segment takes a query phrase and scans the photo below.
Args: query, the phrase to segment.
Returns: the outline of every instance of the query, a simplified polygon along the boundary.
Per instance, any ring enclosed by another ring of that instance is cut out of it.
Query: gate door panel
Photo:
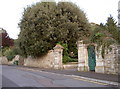
[[[89,69],[90,71],[94,71],[95,70],[96,62],[95,49],[95,47],[93,46],[89,46],[88,49],[88,61]]]

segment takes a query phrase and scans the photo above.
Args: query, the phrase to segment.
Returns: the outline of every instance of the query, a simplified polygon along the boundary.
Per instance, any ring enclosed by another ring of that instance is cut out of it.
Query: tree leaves
[[[41,2],[34,5],[30,6],[25,9],[20,23],[19,24],[21,31],[19,35],[19,39],[20,47],[23,52],[26,56],[30,55],[36,57],[42,56],[43,54],[47,53],[47,51],[51,49],[59,42],[70,43],[74,45],[75,45],[76,41],[83,36],[83,37],[87,37],[89,33],[89,26],[88,21],[85,15],[75,4],[68,2],[58,2],[57,4],[54,2]],[[74,39],[74,43],[73,41]]]
[[[10,38],[7,32],[5,31],[7,30],[1,29],[0,32],[0,47],[9,47],[14,45],[14,40]]]

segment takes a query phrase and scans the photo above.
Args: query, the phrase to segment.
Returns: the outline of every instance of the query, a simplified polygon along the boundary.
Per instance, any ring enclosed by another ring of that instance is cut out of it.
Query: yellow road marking
[[[108,84],[95,81],[85,79],[79,78],[73,78],[73,79],[85,81],[98,84],[103,85],[108,85]]]

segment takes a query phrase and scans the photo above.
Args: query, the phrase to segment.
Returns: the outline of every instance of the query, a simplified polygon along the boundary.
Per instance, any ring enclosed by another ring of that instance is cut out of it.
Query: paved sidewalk
[[[119,82],[120,84],[120,74],[119,76],[117,75],[110,74],[106,74],[91,72],[92,71],[85,72],[77,71],[77,69],[73,69],[63,70],[49,69],[39,68],[28,67],[24,67],[24,68],[28,68],[32,69],[37,70],[48,72],[56,73],[60,74],[73,75],[85,77],[90,78],[102,80],[107,81],[115,82]]]
[[[88,71],[90,72],[82,72],[75,70],[53,70],[52,70],[45,69],[41,71],[45,71],[50,72],[63,74],[70,75],[75,75],[85,77],[97,79],[102,80],[110,81],[115,82],[119,82],[120,84],[120,76],[116,75],[108,74],[104,74],[92,72]]]

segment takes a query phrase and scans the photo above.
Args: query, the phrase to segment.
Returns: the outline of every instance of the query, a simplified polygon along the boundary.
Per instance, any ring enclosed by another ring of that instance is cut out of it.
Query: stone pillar
[[[61,45],[57,44],[54,48],[54,69],[62,69],[63,67],[62,63],[62,59],[63,55],[62,56],[63,52],[63,47]]]
[[[97,52],[96,50],[96,63],[95,72],[100,73],[105,73],[105,64],[104,59],[103,59],[101,54],[102,48],[101,46]]]
[[[78,41],[77,45],[78,47],[78,71],[88,71],[89,70],[88,63],[88,54],[87,47],[84,43],[83,45],[83,41]]]

